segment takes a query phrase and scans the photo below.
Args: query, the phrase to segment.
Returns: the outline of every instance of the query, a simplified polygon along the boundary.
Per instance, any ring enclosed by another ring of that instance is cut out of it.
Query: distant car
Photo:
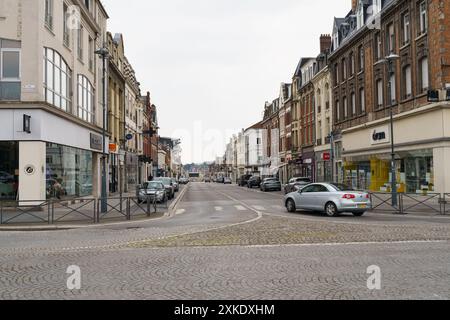
[[[260,177],[254,176],[249,179],[247,184],[248,188],[260,187],[262,181]]]
[[[179,180],[179,184],[181,184],[185,185],[189,183],[189,179],[182,177],[184,178],[180,178]]]
[[[224,184],[232,184],[232,180],[229,178],[225,178],[224,180]]]
[[[138,202],[141,203],[149,201],[152,203],[155,201],[161,203],[166,201],[167,199],[167,194],[166,189],[163,183],[155,181],[150,181],[152,182],[147,182],[142,185],[138,190]]]
[[[265,192],[270,191],[281,191],[282,189],[282,187],[280,181],[275,178],[267,178],[263,180],[260,186],[261,191]]]
[[[223,178],[225,177],[218,177],[216,180],[217,183],[223,184],[225,179]]]
[[[327,216],[334,217],[344,212],[349,212],[358,217],[363,216],[366,211],[371,209],[372,205],[369,193],[356,191],[352,188],[342,184],[318,183],[314,184],[311,184],[296,192],[293,192],[285,196],[285,205],[288,211],[292,213],[298,210],[304,210],[321,212],[325,212]]]
[[[175,192],[179,192],[179,185],[178,181],[174,178],[172,178],[172,180]]]
[[[206,183],[211,183],[211,178],[207,177],[204,179],[205,184]]]
[[[248,185],[248,182],[252,176],[253,175],[245,175],[241,176],[238,180],[238,185],[242,187],[244,187]]]
[[[173,199],[175,196],[175,189],[171,178],[163,177],[157,177],[159,178],[155,178],[154,181],[163,183],[165,187],[166,191],[167,197],[169,200]]]
[[[289,194],[289,193],[297,191],[306,186],[312,183],[311,179],[306,177],[298,177],[296,178],[292,178],[289,182],[284,188],[285,194]]]

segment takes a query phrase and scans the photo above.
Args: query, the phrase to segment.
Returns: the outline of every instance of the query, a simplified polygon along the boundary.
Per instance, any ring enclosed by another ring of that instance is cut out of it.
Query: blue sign
[[[127,134],[126,136],[126,140],[132,140],[133,138],[133,134]]]

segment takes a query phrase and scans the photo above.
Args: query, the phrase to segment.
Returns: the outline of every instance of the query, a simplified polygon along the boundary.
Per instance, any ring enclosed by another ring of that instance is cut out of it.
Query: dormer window
[[[357,28],[359,29],[363,27],[365,23],[364,14],[364,5],[363,5],[360,0],[359,3],[357,10]]]

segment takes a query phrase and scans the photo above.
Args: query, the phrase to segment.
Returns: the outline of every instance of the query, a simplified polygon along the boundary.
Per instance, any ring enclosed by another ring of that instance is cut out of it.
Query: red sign
[[[329,153],[323,153],[323,156],[322,157],[324,161],[330,161],[331,159],[331,154]]]

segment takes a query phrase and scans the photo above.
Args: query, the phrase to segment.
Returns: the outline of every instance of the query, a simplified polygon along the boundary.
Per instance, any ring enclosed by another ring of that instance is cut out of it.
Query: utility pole
[[[106,89],[107,85],[106,62],[109,55],[109,50],[105,47],[95,51],[95,54],[99,55],[102,59],[103,63],[103,89],[102,87],[103,95],[103,114],[102,135],[103,143],[102,166],[102,172],[101,195],[101,212],[106,214],[107,210],[107,194],[106,187],[107,189],[106,170],[106,164],[107,166],[106,160],[107,156],[106,149],[106,123],[107,119],[106,118],[107,108]]]

